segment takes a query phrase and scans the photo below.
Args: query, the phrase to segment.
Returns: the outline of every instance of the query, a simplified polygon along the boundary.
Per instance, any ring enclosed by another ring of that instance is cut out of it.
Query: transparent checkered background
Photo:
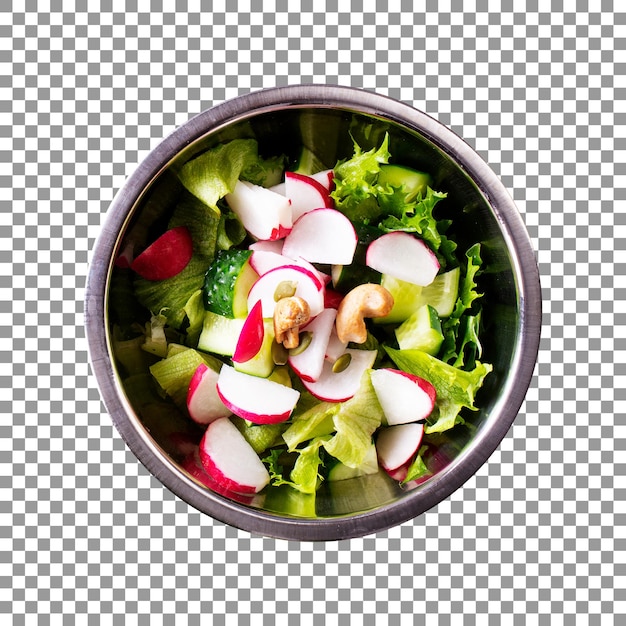
[[[440,1],[175,1],[4,1],[0,9],[0,204],[1,208],[0,349],[0,609],[13,624],[209,624],[334,624],[350,620],[355,624],[626,624],[626,475],[625,308],[626,180],[626,12],[619,0]],[[125,447],[104,410],[87,362],[82,303],[89,252],[112,197],[136,165],[167,133],[203,109],[250,90],[297,82],[339,83],[375,90],[425,110],[464,137],[494,168],[517,201],[537,251],[544,296],[544,326],[537,372],[516,423],[489,462],[461,489],[424,516],[385,532],[356,540],[316,544],[278,541],[238,531],[198,513],[161,486]]]

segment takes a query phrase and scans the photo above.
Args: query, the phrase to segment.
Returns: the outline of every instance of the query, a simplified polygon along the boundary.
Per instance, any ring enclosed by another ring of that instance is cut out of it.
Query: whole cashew
[[[302,298],[295,296],[291,296],[279,299],[275,306],[273,320],[274,326],[275,338],[278,343],[282,343],[285,348],[290,349],[298,347],[299,343],[299,328],[310,320],[310,308],[307,302]]]
[[[367,330],[364,319],[368,318],[383,317],[391,311],[394,303],[393,297],[389,291],[380,285],[371,283],[366,283],[356,287],[346,294],[339,307],[336,318],[336,329],[339,340],[344,343],[352,342],[357,343],[364,343],[367,338]]]

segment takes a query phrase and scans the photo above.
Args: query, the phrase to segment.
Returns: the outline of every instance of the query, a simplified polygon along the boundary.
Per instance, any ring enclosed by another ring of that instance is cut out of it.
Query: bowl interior
[[[458,242],[461,253],[477,241],[482,244],[483,270],[479,282],[483,297],[483,361],[494,365],[476,399],[479,411],[464,413],[466,423],[442,434],[428,436],[425,460],[434,474],[425,481],[402,487],[383,472],[366,477],[323,484],[314,498],[286,488],[274,489],[250,498],[232,498],[211,492],[195,478],[185,462],[204,432],[159,393],[149,374],[150,356],[131,367],[113,358],[117,392],[126,406],[124,419],[159,459],[159,464],[185,484],[183,498],[219,518],[218,507],[253,516],[266,511],[274,521],[296,519],[330,523],[342,518],[389,511],[397,504],[411,501],[411,509],[402,513],[406,519],[436,504],[454,489],[445,485],[446,475],[453,474],[466,458],[474,455],[465,479],[479,467],[498,442],[483,454],[475,450],[485,439],[485,433],[500,419],[512,384],[509,377],[519,356],[523,317],[518,261],[511,247],[511,238],[492,203],[487,188],[432,135],[407,127],[385,116],[342,108],[293,105],[240,116],[237,121],[220,125],[188,144],[153,177],[149,185],[130,207],[108,264],[105,323],[109,348],[115,343],[117,329],[131,317],[143,325],[150,315],[130,305],[132,298],[128,274],[115,268],[112,261],[123,247],[129,232],[142,232],[147,242],[161,232],[181,190],[175,170],[192,157],[221,142],[240,137],[256,137],[263,156],[285,154],[295,161],[303,145],[312,148],[327,168],[353,154],[351,136],[365,149],[380,145],[385,133],[389,133],[392,161],[432,173],[434,189],[448,192],[448,198],[437,206],[438,216],[453,220],[448,234]],[[497,436],[500,441],[515,415],[509,416]],[[379,526],[388,526],[393,521],[390,514]],[[245,520],[233,524],[245,527]],[[121,434],[130,428],[125,424]]]

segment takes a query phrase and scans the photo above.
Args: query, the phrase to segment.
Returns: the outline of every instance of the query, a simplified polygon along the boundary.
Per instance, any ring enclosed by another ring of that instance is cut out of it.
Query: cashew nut
[[[290,349],[298,347],[299,343],[299,328],[310,320],[310,308],[307,302],[302,298],[295,296],[281,298],[275,305],[273,320],[274,326],[275,338],[278,343],[282,343],[285,348]]]
[[[336,316],[336,329],[339,340],[344,343],[352,342],[357,343],[364,343],[367,338],[367,330],[364,319],[368,318],[383,317],[391,311],[394,303],[393,297],[389,291],[380,285],[371,283],[366,283],[358,286],[351,290],[342,300]]]

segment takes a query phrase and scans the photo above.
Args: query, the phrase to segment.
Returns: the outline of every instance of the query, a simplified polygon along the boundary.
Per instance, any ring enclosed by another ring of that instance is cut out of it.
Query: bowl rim
[[[520,213],[501,181],[478,153],[452,130],[421,110],[387,96],[358,88],[324,84],[303,84],[263,89],[244,94],[205,110],[175,129],[156,146],[127,178],[111,203],[92,251],[85,290],[84,315],[90,364],[104,404],[118,432],[139,461],[169,490],[195,508],[217,520],[253,534],[281,539],[307,541],[343,540],[380,532],[415,518],[440,503],[469,480],[494,452],[511,427],[521,407],[532,379],[539,349],[542,309],[540,278],[533,246]],[[513,267],[520,310],[517,348],[511,363],[512,374],[488,420],[478,433],[478,441],[439,473],[438,480],[425,482],[418,491],[409,492],[399,500],[372,510],[348,515],[323,518],[286,517],[240,504],[200,486],[169,459],[141,425],[119,385],[111,358],[106,315],[107,286],[119,233],[124,227],[145,191],[182,149],[222,127],[263,113],[290,108],[338,108],[396,123],[423,136],[462,166],[489,204],[506,241]]]

